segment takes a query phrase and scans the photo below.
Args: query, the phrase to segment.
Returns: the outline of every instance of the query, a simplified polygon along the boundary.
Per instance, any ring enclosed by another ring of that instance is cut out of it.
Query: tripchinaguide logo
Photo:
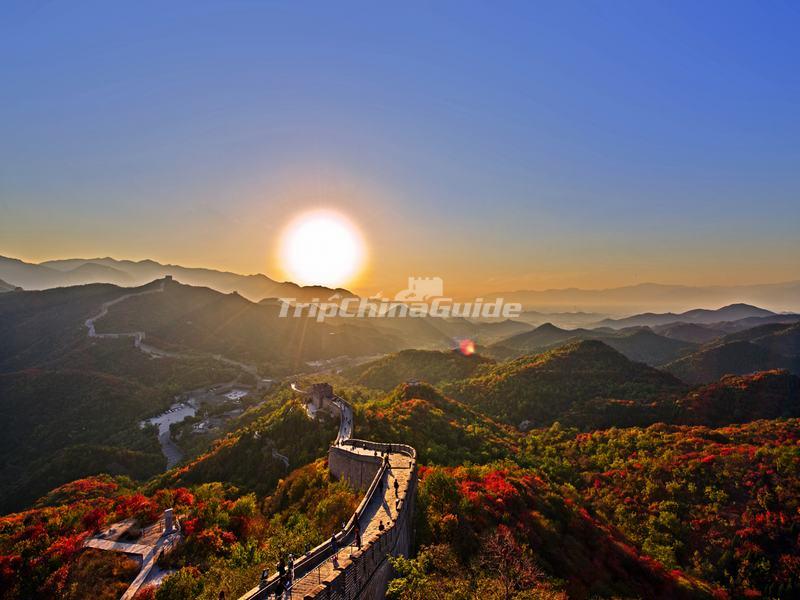
[[[487,302],[482,298],[476,298],[471,301],[457,302],[452,298],[444,295],[444,286],[442,277],[409,277],[407,287],[389,298],[379,294],[369,297],[343,297],[337,294],[325,300],[317,299],[302,303],[293,298],[281,298],[280,318],[311,318],[321,323],[330,318],[413,318],[436,317],[440,318],[503,319],[520,317],[523,306],[519,303],[506,303],[502,297]]]

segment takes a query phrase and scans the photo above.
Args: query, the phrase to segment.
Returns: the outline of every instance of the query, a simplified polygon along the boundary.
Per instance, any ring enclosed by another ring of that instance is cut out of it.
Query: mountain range
[[[9,292],[13,291],[18,288],[17,287],[17,286],[12,285],[1,279],[0,280],[0,293],[5,292]]]
[[[413,444],[420,462],[416,525],[420,553],[398,562],[389,598],[428,598],[446,590],[500,589],[501,577],[473,576],[471,565],[495,565],[494,547],[534,567],[537,599],[605,597],[690,598],[738,597],[741,589],[764,589],[767,597],[790,597],[797,588],[797,456],[800,378],[771,363],[798,354],[800,325],[767,322],[759,308],[737,321],[679,322],[653,326],[567,330],[548,324],[537,328],[515,321],[475,323],[462,319],[278,319],[276,302],[252,302],[240,295],[163,279],[135,288],[100,283],[0,295],[0,511],[23,510],[0,518],[0,587],[11,597],[115,598],[134,576],[137,566],[121,570],[118,556],[82,550],[83,539],[119,521],[138,519],[136,527],[154,522],[166,506],[180,514],[184,542],[163,564],[169,574],[155,598],[237,597],[256,584],[264,566],[275,564],[282,552],[302,553],[330,536],[357,506],[359,492],[331,479],[323,456],[336,435],[337,418],[312,419],[289,382],[306,389],[313,381],[327,381],[353,405],[357,436]],[[183,392],[229,382],[256,387],[254,375],[222,357],[251,364],[260,375],[290,376],[254,391],[252,400],[211,433],[196,435],[194,426],[211,418],[211,411],[172,426],[172,440],[185,451],[185,460],[166,472],[155,429],[138,424],[168,409]],[[666,366],[724,350],[742,363],[707,363],[753,370],[741,345],[766,353],[765,372],[725,376],[704,386],[644,363],[685,352]],[[309,361],[370,352],[384,355],[350,368],[332,367],[321,373],[298,373]],[[448,349],[460,334],[483,340],[480,350],[512,353],[511,361]],[[94,321],[96,333],[145,332],[138,348],[131,337],[89,338],[86,322],[106,305],[107,313]],[[515,533],[501,540],[491,537],[507,530]]]
[[[502,358],[517,355],[541,352],[576,340],[601,340],[630,359],[656,366],[667,363],[690,353],[698,347],[697,343],[660,335],[646,327],[633,327],[617,331],[605,328],[568,330],[559,328],[552,324],[546,323],[530,331],[518,334],[499,341],[489,347],[487,351],[490,355]]]
[[[212,288],[223,293],[236,292],[253,301],[259,301],[265,298],[294,298],[300,300],[327,299],[335,294],[345,297],[353,295],[350,291],[341,288],[333,289],[321,286],[302,286],[289,282],[278,282],[262,274],[245,275],[203,268],[195,268],[159,263],[152,260],[131,261],[108,258],[51,260],[37,264],[24,262],[18,259],[0,256],[0,278],[15,286],[30,290],[38,290],[91,283],[110,283],[121,286],[134,287],[168,275],[190,285]]]
[[[600,321],[601,326],[593,328],[562,329],[550,323],[507,337],[480,349],[481,353],[500,359],[508,359],[522,355],[546,351],[577,340],[601,340],[630,359],[663,368],[690,383],[708,383],[728,374],[742,375],[760,370],[781,368],[800,374],[800,314],[778,314],[747,304],[734,304],[715,310],[698,309],[681,313],[647,313],[616,320]]]
[[[502,296],[507,302],[520,302],[525,310],[520,320],[533,324],[541,324],[550,321],[566,327],[592,326],[606,315],[623,315],[647,310],[690,311],[699,306],[720,306],[734,302],[755,304],[777,312],[800,311],[800,279],[781,283],[726,286],[693,286],[650,283],[596,290],[574,288],[496,292],[482,295],[488,302]],[[217,270],[160,263],[149,259],[137,261],[109,258],[74,258],[44,261],[38,264],[0,256],[0,279],[7,283],[6,289],[17,287],[36,290],[89,283],[111,283],[122,286],[136,286],[170,275],[189,285],[209,287],[225,293],[236,291],[253,302],[267,298],[296,298],[305,302],[315,298],[326,299],[333,295],[352,296],[351,291],[317,286],[300,286],[291,282],[280,282],[262,274],[245,275]]]
[[[508,302],[521,302],[526,310],[550,311],[562,311],[566,308],[575,311],[585,311],[609,314],[621,314],[648,311],[685,311],[701,306],[720,306],[736,302],[742,302],[766,307],[777,312],[787,311],[800,312],[800,280],[779,283],[726,286],[692,286],[649,283],[614,288],[590,290],[574,288],[531,291],[527,290],[500,292],[485,294],[484,298],[491,300],[501,296]]]
[[[356,384],[387,391],[399,386],[435,385],[453,397],[489,416],[523,428],[547,426],[555,421],[583,429],[639,425],[661,422],[718,426],[755,420],[800,416],[800,376],[776,369],[745,375],[727,375],[707,385],[691,387],[669,374],[628,359],[603,342],[596,340],[583,340],[569,343],[544,354],[524,356],[509,362],[496,362],[480,355],[465,356],[451,352],[411,350],[389,355],[344,371],[342,375]]]
[[[680,313],[645,313],[619,319],[606,319],[594,324],[595,327],[608,327],[616,329],[641,326],[652,327],[676,323],[699,324],[709,325],[722,322],[736,321],[747,318],[760,318],[777,316],[774,312],[754,306],[742,303],[735,303],[715,310],[703,309],[695,309]]]
[[[733,333],[707,343],[693,352],[664,365],[664,369],[690,383],[705,383],[712,382],[727,374],[740,375],[762,370],[781,368],[800,374],[800,322],[786,324],[777,323],[758,326]]]
[[[541,354],[526,355],[516,359],[482,368],[472,376],[443,387],[445,391],[491,416],[515,425],[528,423],[521,428],[547,426],[554,422],[586,424],[586,414],[597,415],[606,412],[606,400],[633,401],[637,409],[652,402],[682,395],[688,390],[686,384],[670,374],[631,360],[599,340],[579,340]],[[599,399],[603,399],[603,406],[593,405]],[[622,424],[622,420],[618,416],[616,422]]]

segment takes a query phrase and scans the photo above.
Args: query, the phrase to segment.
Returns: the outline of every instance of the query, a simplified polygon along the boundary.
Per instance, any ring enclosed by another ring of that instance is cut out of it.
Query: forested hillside
[[[524,421],[535,427],[548,425],[555,421],[595,426],[606,417],[624,418],[628,424],[634,424],[641,419],[650,420],[654,418],[650,413],[658,404],[683,394],[688,388],[684,383],[672,376],[642,364],[630,361],[613,349],[598,341],[579,341],[542,354],[527,356],[485,369],[475,376],[444,387],[447,393],[498,419],[517,425]]]

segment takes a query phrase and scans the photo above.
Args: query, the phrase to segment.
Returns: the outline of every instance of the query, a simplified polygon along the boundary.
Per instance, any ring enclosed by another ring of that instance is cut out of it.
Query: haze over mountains
[[[597,327],[609,327],[617,329],[634,326],[657,326],[675,323],[708,324],[730,321],[735,321],[747,318],[774,317],[774,312],[742,303],[736,303],[715,310],[703,309],[694,309],[679,314],[671,313],[647,313],[619,319],[606,319],[596,324]]]
[[[544,351],[578,340],[601,340],[630,359],[672,371],[690,383],[711,382],[726,374],[743,374],[766,368],[785,368],[796,372],[799,352],[792,344],[797,330],[784,328],[800,320],[797,314],[783,314],[741,302],[715,309],[697,308],[681,312],[647,312],[619,318],[602,318],[601,313],[579,312],[541,313],[527,310],[519,319],[477,324],[465,319],[405,319],[329,320],[325,324],[277,318],[277,304],[262,299],[275,297],[326,298],[333,294],[350,295],[347,290],[299,286],[275,281],[263,275],[246,276],[206,269],[161,264],[150,260],[136,262],[109,258],[57,260],[36,264],[0,257],[0,288],[11,292],[17,285],[30,289],[108,282],[124,287],[141,286],[168,274],[176,278],[166,294],[134,298],[112,311],[99,326],[100,331],[143,331],[163,349],[213,352],[267,367],[268,372],[291,370],[306,362],[331,359],[342,355],[361,356],[391,352],[407,348],[451,348],[460,338],[470,338],[482,345],[481,352],[501,360]],[[707,288],[673,287],[644,285],[612,290],[562,290],[586,298],[609,298],[622,302],[657,292],[675,303]],[[758,340],[725,337],[730,334],[772,324]],[[723,289],[747,294],[754,289],[791,292],[794,284]],[[795,298],[788,292],[775,304],[791,305]],[[768,335],[780,333],[783,344],[772,345]],[[557,291],[531,293],[554,298]]]
[[[489,301],[501,296],[508,302],[519,302],[526,308],[521,320],[537,324],[552,321],[567,327],[592,325],[622,327],[634,324],[618,320],[598,324],[606,315],[626,315],[648,311],[692,311],[698,307],[724,306],[739,303],[753,304],[775,312],[800,312],[800,280],[777,283],[728,286],[691,286],[648,283],[605,289],[580,289],[576,288],[486,293],[481,296]],[[336,293],[344,296],[353,295],[347,290],[313,286],[299,286],[291,282],[280,282],[262,274],[245,275],[217,270],[159,263],[152,260],[119,260],[108,257],[87,259],[75,258],[45,261],[37,264],[0,256],[0,277],[7,285],[0,285],[0,291],[12,289],[17,286],[27,289],[40,289],[89,283],[111,283],[122,286],[139,286],[168,274],[189,285],[210,287],[225,293],[236,291],[250,300],[259,301],[265,298],[290,297],[306,300],[314,298],[326,299]],[[635,324],[654,325],[676,321],[703,322],[702,314],[680,318],[681,314],[665,314],[661,320],[655,314],[650,322],[640,322]],[[718,320],[735,320],[733,313],[727,316]]]
[[[686,311],[701,307],[725,306],[734,303],[754,304],[777,312],[788,311],[800,312],[800,280],[763,284],[726,286],[692,286],[649,283],[607,289],[591,290],[573,288],[536,291],[515,291],[487,294],[483,297],[491,299],[502,297],[511,302],[521,302],[526,308],[549,312],[567,309],[574,311],[588,311],[614,314],[650,311]]]
[[[484,414],[522,428],[548,426],[555,422],[584,429],[618,426],[647,425],[658,421],[691,424],[711,423],[718,425],[767,418],[800,416],[800,377],[780,370],[768,370],[756,375],[727,376],[712,384],[694,388],[670,374],[631,360],[599,340],[584,340],[568,343],[546,353],[526,355],[512,361],[497,362],[478,355],[468,356],[446,352],[410,350],[394,354],[345,370],[343,375],[355,383],[387,391],[406,382],[421,381],[439,387],[455,398],[477,408]]]
[[[800,373],[800,323],[796,322],[788,324],[779,323],[763,325],[736,332],[705,344],[692,353],[664,365],[666,370],[691,383],[704,383],[713,381],[727,374],[743,374],[761,370],[780,368],[796,373]]]
[[[35,290],[91,283],[110,283],[126,287],[139,286],[169,274],[188,285],[210,287],[224,293],[237,292],[254,302],[267,298],[295,298],[299,300],[326,299],[337,293],[343,296],[353,295],[345,289],[333,289],[320,286],[302,286],[289,282],[279,282],[261,274],[243,275],[203,268],[193,268],[176,265],[166,265],[150,260],[132,261],[109,258],[53,260],[35,264],[0,256],[0,278],[15,286]]]
[[[714,381],[727,374],[741,375],[760,370],[780,368],[800,374],[800,315],[768,315],[714,323],[709,326],[676,322],[656,327],[636,326],[615,330],[607,327],[592,329],[563,329],[548,323],[528,331],[507,337],[481,350],[487,354],[499,359],[511,359],[522,355],[546,351],[580,340],[598,340],[615,349],[629,359],[663,369],[690,383],[706,383]],[[739,305],[734,312],[740,316],[749,312]],[[703,311],[712,322],[714,311]],[[719,314],[731,314],[726,306]],[[752,311],[761,314],[762,310],[752,306]],[[768,322],[775,318],[779,322]]]

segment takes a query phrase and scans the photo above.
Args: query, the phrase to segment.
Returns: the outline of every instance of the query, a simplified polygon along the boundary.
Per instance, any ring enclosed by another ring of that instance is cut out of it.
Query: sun
[[[356,226],[341,214],[326,209],[303,214],[291,221],[282,234],[280,241],[280,253],[281,267],[291,280],[302,285],[322,285],[332,287],[342,286],[351,281],[362,268],[365,255],[365,247],[361,234]]]

